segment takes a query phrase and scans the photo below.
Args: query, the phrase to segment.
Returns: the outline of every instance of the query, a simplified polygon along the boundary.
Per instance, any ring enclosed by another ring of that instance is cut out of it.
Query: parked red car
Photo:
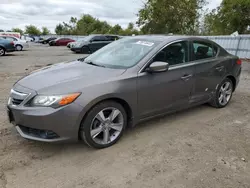
[[[53,40],[49,42],[49,45],[52,46],[65,46],[70,42],[75,42],[75,40],[68,38],[58,38],[60,39]]]

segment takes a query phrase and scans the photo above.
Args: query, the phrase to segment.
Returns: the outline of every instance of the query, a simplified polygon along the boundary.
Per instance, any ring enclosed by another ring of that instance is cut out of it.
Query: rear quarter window
[[[218,52],[218,47],[210,43],[205,42],[201,41],[193,41],[193,59],[196,60],[212,58],[216,56]]]

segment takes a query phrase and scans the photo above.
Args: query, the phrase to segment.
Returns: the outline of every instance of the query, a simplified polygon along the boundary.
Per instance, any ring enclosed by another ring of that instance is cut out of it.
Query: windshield
[[[86,63],[93,63],[97,65],[103,66],[111,68],[127,68],[131,67],[135,65],[144,57],[156,46],[159,44],[159,41],[154,41],[145,39],[141,39],[130,37],[129,38],[121,39],[114,42],[113,42],[87,57],[85,60]]]
[[[85,37],[82,39],[80,40],[85,41],[89,41],[95,36],[92,35],[88,35],[90,36]]]

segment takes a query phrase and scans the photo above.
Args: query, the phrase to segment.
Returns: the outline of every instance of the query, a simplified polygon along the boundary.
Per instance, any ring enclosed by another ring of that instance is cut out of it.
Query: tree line
[[[171,33],[176,34],[207,35],[227,35],[237,31],[241,34],[250,34],[248,29],[250,24],[250,0],[222,0],[220,6],[210,11],[205,11],[205,7],[207,4],[207,0],[146,0],[143,6],[139,11],[137,15],[138,18],[136,23],[129,23],[126,28],[122,28],[119,24],[112,26],[106,21],[102,21],[88,14],[83,14],[80,18],[72,17],[70,18],[69,22],[62,22],[55,26],[55,33],[59,35],[78,35],[101,34],[107,33],[120,35],[145,34],[167,34]],[[51,34],[47,27],[42,27],[41,30],[33,25],[26,26],[24,31],[18,28],[13,28],[12,31],[34,35],[44,35]]]

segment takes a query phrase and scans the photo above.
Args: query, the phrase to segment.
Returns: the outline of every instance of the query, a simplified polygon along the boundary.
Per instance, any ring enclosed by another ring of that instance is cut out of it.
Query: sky
[[[26,24],[27,25],[33,24],[40,28],[44,26],[48,27],[53,34],[55,26],[59,23],[63,22],[68,22],[71,16],[78,17],[78,18],[83,14],[89,14],[101,20],[105,20],[112,25],[119,24],[124,28],[127,27],[128,22],[136,22],[137,18],[136,14],[141,7],[143,0],[0,0],[0,29],[7,30],[18,27],[19,28],[24,29]],[[210,2],[207,6],[208,9],[212,9],[217,7],[220,4],[221,0],[207,0]]]

